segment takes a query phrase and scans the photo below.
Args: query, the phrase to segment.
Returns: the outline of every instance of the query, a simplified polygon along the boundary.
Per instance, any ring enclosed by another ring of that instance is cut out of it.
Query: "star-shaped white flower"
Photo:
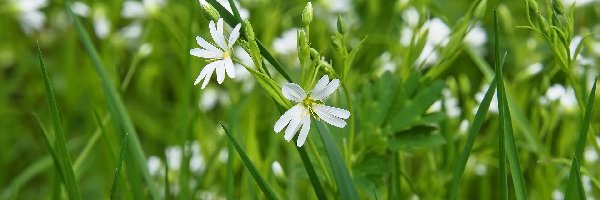
[[[299,85],[292,83],[286,83],[282,88],[282,92],[284,97],[297,104],[284,113],[274,125],[274,131],[278,133],[287,125],[284,137],[289,142],[294,136],[297,131],[301,128],[297,142],[297,146],[300,147],[305,143],[310,127],[310,117],[311,113],[316,119],[321,119],[330,124],[339,128],[342,128],[346,126],[344,119],[348,119],[350,116],[350,112],[346,110],[324,105],[324,100],[336,90],[340,83],[338,79],[333,79],[330,83],[328,75],[324,75],[317,83],[312,91],[307,95],[303,89]]]
[[[209,25],[210,33],[217,46],[213,45],[202,38],[198,36],[196,37],[197,43],[203,48],[195,48],[190,50],[191,55],[207,59],[211,62],[204,67],[195,81],[193,85],[197,85],[204,78],[204,81],[201,88],[204,89],[216,68],[217,80],[220,85],[224,81],[225,73],[231,78],[235,78],[235,68],[231,56],[233,55],[233,51],[232,47],[238,38],[240,33],[239,30],[242,24],[237,24],[230,33],[228,40],[225,39],[223,27],[223,20],[221,17],[215,25],[215,21],[210,21]]]

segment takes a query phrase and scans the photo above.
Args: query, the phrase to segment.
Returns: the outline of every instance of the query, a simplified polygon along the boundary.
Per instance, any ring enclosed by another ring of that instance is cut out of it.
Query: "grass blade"
[[[99,77],[102,83],[102,87],[104,91],[111,116],[116,128],[123,130],[118,130],[118,132],[130,133],[128,135],[131,145],[128,145],[133,161],[129,163],[133,166],[125,168],[132,173],[141,173],[145,181],[152,198],[156,200],[159,199],[158,191],[155,186],[146,166],[146,159],[134,127],[122,101],[119,96],[110,79],[108,74],[105,70],[102,62],[98,53],[94,47],[88,34],[77,17],[73,13],[68,4],[65,7],[65,8],[74,21],[75,27],[88,55],[90,56],[95,70]]]
[[[499,24],[496,11],[494,11],[495,55],[496,75],[498,80],[497,87],[497,93],[500,121],[499,133],[500,143],[499,151],[500,149],[500,157],[499,155],[501,171],[506,171],[504,154],[508,158],[508,162],[516,197],[518,199],[526,199],[526,191],[519,160],[518,153],[514,136],[511,117],[508,102],[506,97],[502,71],[502,67],[505,60],[506,54],[501,59],[499,53]],[[506,174],[502,174],[502,179],[506,178]],[[503,184],[506,183],[503,179]]]
[[[316,195],[319,200],[327,199],[320,183],[317,175],[311,163],[307,153],[304,147],[297,147],[297,149],[300,155],[301,159],[308,174],[312,185]]]
[[[596,88],[597,76],[593,83],[592,90],[588,96],[588,100],[586,104],[584,116],[581,126],[580,131],[575,148],[576,148],[572,162],[567,188],[565,192],[565,198],[575,197],[573,193],[577,190],[579,200],[580,199],[585,199],[585,194],[581,188],[582,188],[580,177],[580,163],[582,163],[584,158],[583,154],[585,147],[587,137],[587,133],[589,130],[593,108],[593,104],[595,99],[595,92]]]
[[[340,153],[327,128],[322,122],[315,121],[317,125],[317,129],[322,140],[329,159],[332,171],[338,188],[340,199],[344,200],[349,199],[357,199],[359,198],[353,181],[347,168],[343,158]]]
[[[500,60],[499,41],[499,24],[496,10],[494,10],[494,34],[495,60],[496,76],[498,80],[497,87],[497,96],[500,115],[499,131],[498,136],[499,134],[499,148],[498,155],[499,165],[500,187],[500,199],[508,199],[508,181],[506,169],[506,160],[505,139],[504,124],[505,122],[503,118],[504,113],[501,101],[502,84],[502,80],[501,67],[499,64]]]
[[[42,55],[41,50],[38,44],[38,57],[47,95],[47,97],[53,122],[55,132],[54,145],[53,147],[49,145],[49,148],[52,149],[54,148],[56,161],[58,161],[62,179],[67,192],[70,199],[82,199],[76,182],[73,168],[70,157],[66,145],[66,140],[64,134],[58,109],[54,96],[52,88]],[[47,134],[45,134],[48,145],[51,141],[49,139]]]
[[[495,76],[493,80],[489,86],[481,103],[477,111],[472,124],[468,131],[467,141],[466,142],[462,153],[455,164],[453,172],[453,177],[449,199],[456,199],[458,194],[459,184],[463,174],[469,157],[477,135],[484,121],[488,111],[492,99],[495,91],[497,81]]]
[[[244,165],[250,172],[254,179],[261,189],[267,198],[268,199],[278,199],[278,198],[266,181],[260,174],[248,156],[245,152],[245,151],[241,146],[235,139],[231,134],[227,128],[221,123],[221,125],[230,141],[233,145],[241,158]]]
[[[113,184],[112,185],[110,199],[112,200],[117,199],[117,194],[119,182],[119,180],[121,168],[122,163],[125,158],[126,154],[127,141],[128,137],[127,138],[128,133],[126,133],[122,140],[120,148],[120,154],[118,162],[116,164],[116,168],[113,180]]]

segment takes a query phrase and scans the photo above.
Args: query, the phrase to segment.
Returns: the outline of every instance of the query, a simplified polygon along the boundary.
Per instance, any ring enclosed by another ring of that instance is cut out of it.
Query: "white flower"
[[[13,0],[12,3],[16,8],[19,15],[19,19],[21,27],[26,34],[30,34],[34,31],[42,30],[41,29],[46,21],[46,17],[43,12],[38,10],[48,5],[48,0]]]
[[[228,40],[225,39],[223,27],[223,19],[219,19],[217,23],[213,21],[209,23],[210,34],[217,45],[216,47],[199,36],[196,37],[197,43],[203,48],[195,48],[190,50],[191,55],[207,59],[212,62],[206,65],[202,70],[194,83],[196,86],[203,78],[204,80],[201,88],[204,89],[216,68],[217,80],[220,85],[224,81],[225,73],[231,78],[235,78],[235,68],[231,56],[233,52],[232,48],[239,36],[239,30],[242,25],[237,24],[231,32]]]
[[[558,189],[555,189],[552,193],[552,199],[555,200],[560,200],[564,199],[564,193]]]
[[[282,166],[281,165],[278,161],[274,161],[271,166],[272,171],[275,176],[282,176],[284,175]]]
[[[75,14],[82,17],[86,17],[89,15],[90,11],[90,7],[86,4],[82,2],[78,1],[74,2],[73,2],[70,7],[74,14]]]
[[[248,10],[240,6],[240,5],[239,1],[235,0],[234,1],[235,5],[238,10],[239,13],[241,18],[243,19],[247,19],[249,17],[250,13]],[[215,0],[220,4],[228,11],[233,14],[233,12],[231,8],[231,6],[228,0]],[[204,1],[204,3],[207,3],[203,0],[200,2]]]
[[[130,1],[127,1],[123,2],[123,8],[121,12],[121,15],[125,18],[145,18],[149,14],[153,14],[158,12],[159,8],[164,6],[166,1],[162,0],[143,0],[142,2],[129,0]]]
[[[275,38],[273,41],[273,49],[277,52],[283,55],[291,55],[296,53],[297,49],[297,29],[294,28],[286,31],[280,36],[282,37]]]
[[[286,98],[297,104],[284,113],[274,125],[274,131],[278,133],[286,126],[287,126],[284,137],[288,142],[292,139],[297,131],[301,128],[297,142],[297,146],[300,147],[304,144],[310,129],[310,114],[316,115],[314,118],[321,119],[330,124],[339,128],[346,127],[346,122],[342,119],[348,119],[350,115],[349,111],[343,109],[326,106],[322,102],[336,90],[340,83],[339,79],[333,79],[330,83],[328,75],[324,75],[317,83],[312,91],[308,95],[299,85],[292,83],[286,83],[282,88],[282,92],[285,98]]]
[[[476,25],[469,31],[465,37],[465,42],[472,47],[481,51],[487,41],[487,35],[485,29],[480,26],[481,25]]]
[[[110,34],[111,26],[110,20],[107,17],[104,9],[97,9],[94,13],[93,19],[94,23],[93,24],[95,33],[98,38],[103,39],[104,39]]]
[[[170,146],[172,147],[167,147],[165,151],[167,163],[169,168],[175,171],[177,171],[180,169],[182,158],[182,151],[180,147],[178,146]]]
[[[156,156],[150,156],[147,160],[147,164],[148,170],[151,176],[156,176],[159,172],[161,165],[161,159]]]

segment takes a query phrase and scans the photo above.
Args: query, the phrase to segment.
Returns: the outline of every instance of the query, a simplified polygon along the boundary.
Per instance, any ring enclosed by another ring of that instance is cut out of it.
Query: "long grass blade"
[[[518,199],[526,199],[526,191],[518,154],[512,126],[512,120],[510,114],[510,110],[506,96],[502,71],[502,67],[506,54],[500,59],[499,52],[499,24],[496,11],[494,11],[495,53],[496,74],[498,81],[497,86],[498,96],[497,94],[499,108],[500,124],[499,130],[500,144],[499,151],[500,149],[501,170],[506,170],[503,162],[505,158],[504,155],[508,158],[508,162],[516,197]],[[500,174],[505,178],[506,178],[505,174]]]
[[[592,90],[588,96],[588,100],[586,104],[584,116],[581,126],[576,145],[575,149],[576,148],[572,162],[568,182],[567,188],[565,192],[565,198],[575,197],[573,193],[577,191],[579,199],[585,199],[585,194],[582,189],[582,184],[580,178],[580,165],[584,160],[583,154],[585,147],[587,136],[589,129],[593,109],[593,105],[595,98],[595,92],[596,88],[597,76],[593,83]]]
[[[82,199],[79,191],[69,153],[67,149],[66,142],[58,109],[54,96],[53,91],[51,84],[45,65],[42,55],[41,50],[38,45],[38,53],[39,62],[44,82],[47,95],[46,94],[49,105],[55,133],[54,142],[54,146],[49,146],[49,148],[54,148],[56,160],[57,160],[60,166],[59,170],[61,171],[62,179],[67,192],[70,199]]]
[[[128,144],[133,162],[129,162],[133,166],[125,168],[131,173],[141,173],[145,181],[152,198],[156,200],[159,199],[158,191],[146,167],[146,159],[133,124],[125,107],[110,79],[108,74],[105,70],[102,62],[98,53],[94,47],[88,34],[77,17],[73,13],[68,4],[65,8],[74,21],[75,27],[88,55],[90,56],[95,70],[101,80],[103,89],[106,97],[110,113],[117,129],[123,129],[118,131],[118,133],[123,132],[129,133],[128,135],[131,145]]]
[[[117,199],[117,191],[118,191],[120,175],[121,167],[126,155],[126,150],[127,145],[128,137],[127,138],[128,133],[126,133],[122,140],[120,148],[120,153],[118,162],[116,164],[116,168],[113,180],[113,184],[112,185],[110,199],[112,200]]]
[[[235,148],[238,154],[241,158],[244,165],[246,167],[253,177],[255,181],[259,186],[267,198],[268,199],[279,199],[276,195],[273,191],[273,190],[266,181],[260,174],[248,156],[245,151],[241,146],[235,139],[228,129],[222,124],[221,125],[225,132],[228,138]]]
[[[329,132],[326,126],[321,122],[315,121],[317,125],[317,129],[322,140],[329,159],[334,178],[338,188],[340,199],[346,200],[350,199],[354,200],[359,198],[353,181],[347,168],[343,158],[340,153],[337,146],[331,137]]]
[[[316,195],[319,200],[327,199],[320,183],[317,175],[311,163],[307,153],[304,147],[297,147],[297,149],[300,155],[302,161],[307,172],[312,185]]]
[[[508,179],[506,169],[506,161],[505,138],[504,123],[505,123],[503,115],[504,114],[504,110],[501,103],[502,95],[501,96],[502,88],[502,80],[501,67],[499,64],[500,60],[499,41],[499,24],[496,10],[494,10],[494,34],[495,60],[496,76],[498,80],[497,87],[497,96],[500,115],[499,131],[498,135],[499,141],[498,139],[499,146],[498,150],[500,185],[500,199],[508,199]]]
[[[460,181],[464,172],[465,168],[477,135],[482,126],[488,111],[492,99],[495,91],[497,81],[495,76],[493,80],[489,86],[481,103],[478,108],[472,124],[468,131],[467,140],[463,149],[463,152],[460,156],[455,164],[453,172],[453,177],[449,199],[456,199],[458,194],[459,187]]]

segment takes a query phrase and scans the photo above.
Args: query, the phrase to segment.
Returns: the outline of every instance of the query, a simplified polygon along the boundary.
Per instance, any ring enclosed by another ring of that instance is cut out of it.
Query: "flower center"
[[[229,51],[224,51],[222,55],[223,59],[228,58],[230,55]]]
[[[315,112],[313,106],[319,104],[323,104],[323,102],[319,100],[313,100],[308,96],[301,102],[304,107],[308,109],[313,116],[318,120],[320,120],[318,116]]]

